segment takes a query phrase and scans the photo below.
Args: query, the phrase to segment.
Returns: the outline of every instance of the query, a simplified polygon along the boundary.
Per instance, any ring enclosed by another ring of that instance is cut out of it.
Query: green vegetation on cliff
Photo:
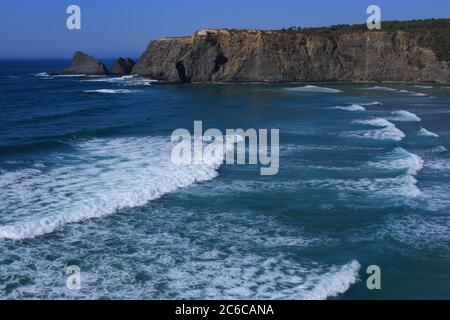
[[[372,32],[382,31],[393,32],[400,31],[413,32],[419,35],[419,45],[430,48],[432,49],[439,61],[450,61],[450,19],[426,19],[424,20],[392,21],[382,21],[382,26],[381,30],[373,30]],[[287,29],[281,29],[285,32],[300,32],[310,34],[321,34],[327,36],[336,36],[343,33],[364,32],[368,31],[366,24],[356,24],[352,25],[335,25],[327,27],[307,28],[295,27],[291,27]]]

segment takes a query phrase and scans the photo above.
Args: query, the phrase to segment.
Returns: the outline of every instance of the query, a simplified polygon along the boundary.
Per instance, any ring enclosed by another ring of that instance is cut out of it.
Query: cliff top
[[[436,19],[431,19],[399,21],[395,20],[391,21],[382,21],[382,26],[381,30],[372,30],[369,32],[396,32],[401,31],[410,32],[414,32],[425,35],[420,40],[420,46],[431,48],[439,60],[444,61],[450,61],[450,19],[444,18]],[[335,37],[343,34],[352,33],[368,32],[366,24],[358,24],[348,25],[344,24],[342,25],[334,25],[326,27],[308,27],[310,28],[294,27],[286,28],[279,30],[236,29],[204,29],[196,32],[194,36],[205,36],[208,34],[216,34],[222,32],[247,32],[252,33],[256,32],[267,33],[302,33],[308,35],[320,35],[328,37]],[[178,38],[166,38],[167,40],[184,38],[187,39],[190,37],[182,37]],[[425,34],[432,34],[432,37],[426,37]]]

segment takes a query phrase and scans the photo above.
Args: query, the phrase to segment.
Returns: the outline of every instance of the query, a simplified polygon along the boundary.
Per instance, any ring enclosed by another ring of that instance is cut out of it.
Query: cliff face
[[[121,57],[115,61],[111,70],[111,74],[115,75],[119,75],[121,76],[130,74],[135,64],[135,63],[131,58],[127,58],[125,59]]]
[[[84,53],[79,51],[77,51],[74,55],[72,62],[70,67],[62,72],[62,74],[76,74],[97,75],[105,75],[109,74],[108,70],[103,63],[95,58]]]
[[[425,37],[432,37],[432,34],[403,31],[386,32],[380,31],[349,32],[333,35],[297,32],[246,30],[201,30],[191,37],[169,38],[152,42],[134,68],[132,72],[144,76],[148,76],[158,80],[177,82],[282,82],[309,81],[394,81],[417,82],[450,82],[450,62],[439,61],[431,48],[419,45],[427,42]]]

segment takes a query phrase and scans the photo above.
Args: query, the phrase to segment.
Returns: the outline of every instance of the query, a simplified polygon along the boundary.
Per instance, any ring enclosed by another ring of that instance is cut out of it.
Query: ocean
[[[48,72],[62,70],[70,64],[68,60],[2,61],[0,66],[0,299],[428,299],[450,299],[450,85],[354,84],[221,84],[166,85],[138,77],[49,76]],[[280,129],[280,171],[276,176],[261,176],[259,165],[174,165],[170,160],[172,131],[181,127],[192,131],[196,120],[203,121],[203,129]],[[367,267],[375,265],[381,269],[381,290],[369,290]],[[68,289],[66,267],[79,266],[81,283],[79,290]]]

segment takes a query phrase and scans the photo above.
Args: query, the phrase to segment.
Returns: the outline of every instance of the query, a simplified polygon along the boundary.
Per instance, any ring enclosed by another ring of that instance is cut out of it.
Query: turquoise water
[[[69,61],[1,61],[0,69],[0,298],[5,299],[221,299],[450,299],[450,154],[450,87],[446,85],[301,84],[291,85],[162,85],[137,77],[50,77],[45,72],[63,69]],[[259,165],[176,166],[170,162],[171,132],[179,127],[193,131],[194,120],[202,120],[204,128],[234,129],[263,128],[280,130],[280,173],[275,176],[260,176]],[[366,288],[366,268],[371,265],[379,265],[382,272],[382,290],[371,291]],[[67,290],[65,267],[77,264],[81,270],[81,290]]]

